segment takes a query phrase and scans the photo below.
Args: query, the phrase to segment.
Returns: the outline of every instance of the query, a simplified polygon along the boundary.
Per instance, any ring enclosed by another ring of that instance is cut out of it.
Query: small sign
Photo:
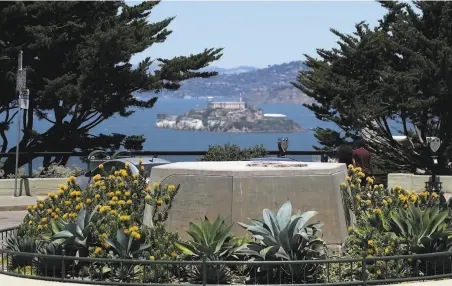
[[[19,104],[21,109],[29,110],[29,90],[27,89],[24,91],[26,92],[20,93],[19,98]]]
[[[21,69],[17,71],[16,84],[16,91],[19,92],[20,92],[26,88],[26,69]]]

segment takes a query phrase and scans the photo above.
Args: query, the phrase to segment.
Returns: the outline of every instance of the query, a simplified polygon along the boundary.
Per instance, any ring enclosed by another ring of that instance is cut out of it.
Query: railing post
[[[27,152],[28,166],[28,177],[31,178],[32,178],[33,174],[32,162],[33,160],[32,161],[32,156],[31,152]]]
[[[62,282],[64,282],[66,276],[65,261],[64,257],[66,253],[65,249],[63,247],[62,254],[62,262],[61,266],[62,272]]]
[[[206,286],[207,284],[207,270],[206,259],[205,254],[202,259],[202,268],[203,282],[203,286]]]
[[[364,286],[368,285],[366,284],[367,278],[367,252],[364,252],[363,250],[362,255],[362,283],[363,281],[362,285]]]

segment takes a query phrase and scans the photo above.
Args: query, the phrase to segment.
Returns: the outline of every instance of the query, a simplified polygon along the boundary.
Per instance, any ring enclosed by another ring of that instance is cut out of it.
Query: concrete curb
[[[76,285],[86,286],[90,285],[99,286],[94,284],[86,284],[66,282],[47,281],[35,279],[23,278],[2,274],[0,274],[0,285],[11,285],[34,286],[47,286],[70,285]],[[400,285],[421,286],[447,286],[451,285],[451,280],[441,280],[437,281],[417,282],[412,282],[397,284],[392,284],[388,286]],[[76,281],[79,282],[81,281]]]

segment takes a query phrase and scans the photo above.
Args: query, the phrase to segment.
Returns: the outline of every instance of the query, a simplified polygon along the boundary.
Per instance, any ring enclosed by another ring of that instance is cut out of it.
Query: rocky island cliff
[[[281,117],[265,117],[263,111],[250,106],[244,106],[244,108],[211,108],[191,110],[183,115],[177,116],[178,115],[160,114],[157,115],[156,127],[181,130],[220,132],[279,132],[291,132],[306,131],[297,124],[292,120]]]

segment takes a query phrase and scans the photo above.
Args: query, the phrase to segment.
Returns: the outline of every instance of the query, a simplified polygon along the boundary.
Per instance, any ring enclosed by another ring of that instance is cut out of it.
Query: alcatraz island
[[[177,130],[203,131],[218,132],[233,132],[237,133],[246,132],[258,132],[271,133],[275,132],[280,133],[306,131],[292,120],[288,119],[282,114],[266,114],[260,109],[256,108],[244,102],[240,96],[240,101],[235,101],[214,102],[211,96],[208,100],[208,106],[204,109],[194,109],[182,115],[158,114],[156,124],[157,128],[165,128]]]

